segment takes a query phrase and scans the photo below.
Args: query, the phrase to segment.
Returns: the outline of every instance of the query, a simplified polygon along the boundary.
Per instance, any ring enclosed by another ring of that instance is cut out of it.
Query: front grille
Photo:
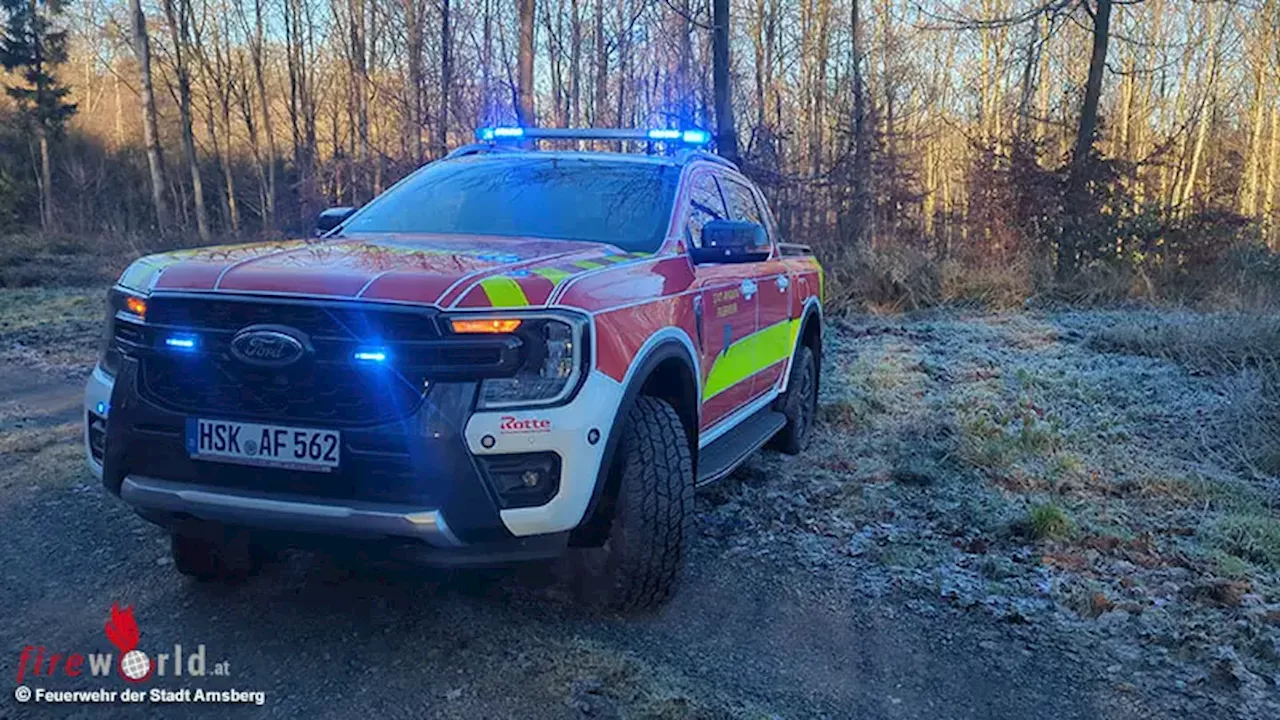
[[[171,297],[156,295],[149,300],[145,327],[118,322],[117,342],[141,356],[141,395],[159,406],[185,414],[272,421],[314,422],[330,426],[365,425],[393,421],[413,413],[422,401],[430,380],[445,365],[461,366],[502,362],[500,350],[441,342],[433,309],[251,299]],[[284,326],[309,340],[312,350],[301,360],[280,369],[248,364],[232,356],[230,345],[235,334],[252,325]],[[373,365],[354,361],[354,350],[374,344],[385,349],[393,360]],[[176,332],[194,335],[198,342],[190,352],[165,351],[164,338]]]
[[[142,391],[145,398],[164,407],[185,413],[270,420],[316,422],[328,425],[358,425],[392,421],[412,413],[418,406],[426,389],[427,377],[420,371],[407,376],[390,368],[354,368],[349,365],[312,363],[283,370],[250,369],[235,360],[220,356],[184,357],[151,356],[142,361]]]

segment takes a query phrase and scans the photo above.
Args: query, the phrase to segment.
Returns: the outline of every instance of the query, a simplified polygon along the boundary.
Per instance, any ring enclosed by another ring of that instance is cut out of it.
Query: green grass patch
[[[1033,411],[1018,407],[1011,409],[1001,407],[989,406],[974,413],[960,423],[961,435],[959,454],[961,459],[978,468],[991,469],[1006,467],[1022,456],[1031,455],[1043,455],[1053,452],[1062,444],[1062,437],[1056,425],[1045,420]]]
[[[1280,570],[1280,520],[1271,514],[1251,513],[1234,513],[1221,516],[1209,522],[1205,529],[1205,534],[1211,546],[1233,557],[1273,570]]]
[[[1029,510],[1026,523],[1031,537],[1037,540],[1057,540],[1064,539],[1070,536],[1074,529],[1074,524],[1066,512],[1060,507],[1051,503],[1033,505]]]

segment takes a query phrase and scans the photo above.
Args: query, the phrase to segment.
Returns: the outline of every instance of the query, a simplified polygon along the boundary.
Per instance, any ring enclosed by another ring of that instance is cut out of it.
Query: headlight
[[[101,339],[98,366],[108,376],[113,377],[117,374],[121,360],[121,354],[115,340],[117,322],[117,314],[122,312],[136,319],[135,322],[142,324],[145,313],[146,299],[113,288],[108,292],[106,306],[103,335]]]
[[[510,377],[484,379],[481,383],[478,404],[478,409],[489,409],[554,405],[567,399],[578,387],[585,360],[585,319],[567,316],[533,316],[521,317],[515,334],[523,340],[522,363],[516,374]],[[461,326],[460,319],[455,319],[455,333]]]

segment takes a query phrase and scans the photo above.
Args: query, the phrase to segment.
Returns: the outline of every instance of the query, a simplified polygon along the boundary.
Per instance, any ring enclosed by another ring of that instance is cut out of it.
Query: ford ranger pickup
[[[359,209],[329,209],[317,220],[318,237],[169,252],[137,259],[110,290],[102,352],[87,384],[84,406],[87,460],[108,491],[170,533],[176,570],[199,579],[240,579],[257,568],[265,547],[331,545],[440,566],[502,565],[582,553],[598,600],[619,610],[652,607],[670,597],[690,542],[694,488],[724,477],[766,443],[793,455],[806,447],[814,421],[822,345],[822,270],[807,248],[782,242],[765,196],[734,164],[696,148],[709,138],[704,131],[485,128],[471,144],[417,170]],[[536,149],[545,138],[664,148],[664,153],[584,152]]]

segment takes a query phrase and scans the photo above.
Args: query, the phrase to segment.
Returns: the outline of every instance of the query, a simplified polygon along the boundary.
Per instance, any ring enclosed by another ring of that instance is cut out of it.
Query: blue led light
[[[101,416],[105,416],[108,414],[109,406],[106,402],[100,401],[95,406],[96,413]]]
[[[382,363],[387,359],[387,354],[384,350],[378,349],[365,349],[355,352],[354,357],[355,360],[363,362]]]
[[[484,141],[492,141],[494,138],[494,128],[481,128],[476,131],[477,139]]]
[[[519,127],[498,127],[493,129],[493,136],[496,138],[518,138],[524,136],[524,129]]]
[[[682,141],[687,144],[700,145],[707,144],[710,140],[710,135],[707,131],[701,130],[685,130],[682,134]]]
[[[682,137],[682,131],[675,129],[652,129],[647,132],[649,138],[653,140],[680,140]]]
[[[165,338],[165,345],[172,348],[180,350],[194,350],[197,345],[197,337],[190,335],[176,335]]]

